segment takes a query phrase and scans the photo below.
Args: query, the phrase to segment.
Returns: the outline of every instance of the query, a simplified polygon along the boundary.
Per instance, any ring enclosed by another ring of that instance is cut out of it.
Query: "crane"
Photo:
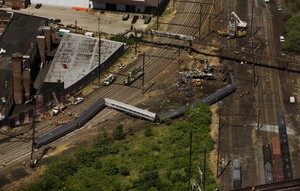
[[[247,22],[243,21],[239,18],[235,12],[231,12],[231,16],[233,16],[237,21],[237,22],[236,26],[240,28],[247,28]]]
[[[55,109],[52,110],[52,115],[56,115],[60,112],[63,113],[63,109],[67,108],[66,107],[64,104],[60,104],[55,93],[53,91],[53,96],[55,100],[57,106],[53,108]]]

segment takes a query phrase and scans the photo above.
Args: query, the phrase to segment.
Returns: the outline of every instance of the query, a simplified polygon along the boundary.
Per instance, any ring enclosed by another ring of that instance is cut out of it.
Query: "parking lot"
[[[124,32],[125,30],[129,30],[131,26],[131,22],[135,15],[139,15],[139,18],[143,15],[139,14],[129,14],[129,19],[125,21],[121,18],[125,13],[121,12],[99,11],[77,11],[67,7],[61,7],[47,6],[43,5],[38,9],[35,8],[35,5],[33,5],[27,9],[21,10],[13,10],[10,8],[0,8],[0,9],[9,11],[13,11],[36,16],[45,17],[51,19],[60,19],[62,24],[66,26],[67,25],[76,25],[82,29],[95,32],[98,31],[98,18],[100,18],[100,31],[105,33],[112,34],[116,34]],[[138,19],[133,27],[137,29],[143,29],[148,26],[144,23],[143,19]]]

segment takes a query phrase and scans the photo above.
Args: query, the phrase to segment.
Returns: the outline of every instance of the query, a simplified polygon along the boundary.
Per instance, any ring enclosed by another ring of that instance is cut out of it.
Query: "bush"
[[[123,131],[123,126],[124,125],[120,124],[117,126],[116,127],[113,132],[113,136],[114,140],[121,140],[125,138],[126,136],[124,132]]]
[[[129,176],[130,172],[128,168],[128,167],[123,166],[119,168],[119,173],[124,176]]]
[[[144,130],[144,135],[147,137],[153,136],[153,133],[151,127],[146,127],[145,132]]]

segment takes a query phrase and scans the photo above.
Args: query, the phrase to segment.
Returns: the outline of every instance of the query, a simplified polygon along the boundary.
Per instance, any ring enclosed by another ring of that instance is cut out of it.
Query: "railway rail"
[[[103,88],[99,88],[89,99],[85,99],[86,101],[82,103],[80,108],[69,108],[69,111],[79,114],[87,107],[101,97],[109,97],[113,99],[120,100],[129,104],[136,96],[140,95],[140,91],[133,91],[132,87],[126,87],[112,84],[103,91]],[[162,59],[160,58],[164,56],[170,57],[174,56],[174,52],[172,50],[164,49],[156,49],[153,57],[146,61],[145,68],[145,80],[152,84],[156,82],[160,78],[164,75],[161,71],[174,67],[174,63],[178,63],[174,60]],[[16,143],[13,137],[8,144],[1,144],[0,148],[2,154],[0,157],[0,161],[5,161],[5,167],[4,165],[0,167],[2,172],[10,166],[14,164],[18,161],[23,160],[28,156],[31,150],[31,143],[17,142]],[[178,8],[182,9],[185,14],[180,16],[177,20],[188,25],[199,25],[199,18],[193,16],[192,12],[200,12],[200,5],[198,4],[195,6],[178,6]],[[52,120],[63,120],[68,118],[67,114],[62,117],[60,114],[60,116],[53,118],[44,125],[40,124],[36,126],[36,136],[42,135],[50,131],[53,127]],[[175,28],[171,27],[170,26],[169,31],[175,33],[179,33],[189,35],[193,35],[197,34],[198,30],[196,31],[184,26],[180,26]],[[96,124],[103,118],[107,117],[114,112],[110,110],[105,110],[97,115],[98,116],[90,121]],[[184,44],[180,41],[172,39],[163,39],[163,37],[160,41],[168,43],[172,41],[180,45]],[[133,87],[139,87],[141,81],[137,81],[133,83]],[[117,78],[116,83],[121,84],[121,81],[124,81],[124,77],[122,78]],[[208,12],[212,12],[212,7],[207,5],[207,7],[204,6]],[[181,57],[184,57],[187,53],[183,52]],[[27,136],[30,137],[30,130]],[[205,21],[204,17],[202,21]],[[205,27],[205,22],[203,22],[203,23]]]
[[[254,186],[244,187],[245,188],[230,190],[233,191],[252,191],[253,189],[256,191],[279,191],[277,190],[284,191],[296,191],[300,189],[300,179],[295,179],[286,181],[282,182],[278,182],[269,184],[256,185]]]

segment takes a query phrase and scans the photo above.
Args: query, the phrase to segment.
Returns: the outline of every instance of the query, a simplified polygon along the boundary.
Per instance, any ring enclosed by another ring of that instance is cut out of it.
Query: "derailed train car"
[[[34,140],[34,146],[36,149],[41,147],[58,139],[77,129],[81,127],[93,117],[100,111],[105,108],[105,103],[104,99],[100,99],[95,102],[92,106],[83,112],[80,116],[69,123],[63,125],[40,137]]]
[[[236,88],[233,84],[229,84],[224,87],[218,90],[200,101],[199,103],[203,104],[207,104],[209,105],[213,104],[230,94],[236,90]],[[186,111],[187,110],[194,107],[197,104],[191,104],[189,105],[183,106],[179,108],[172,111],[169,111],[165,113],[158,115],[158,117],[160,121],[164,121],[167,119],[172,119],[183,115]]]
[[[129,114],[135,116],[149,120],[153,122],[157,120],[157,116],[156,113],[155,113],[130,105],[114,100],[107,98],[105,98],[105,103],[107,107],[111,107],[117,110],[119,110]]]
[[[86,123],[99,112],[107,106],[124,112],[135,116],[149,120],[153,122],[158,121],[163,121],[168,118],[174,118],[184,114],[186,110],[190,108],[195,106],[196,104],[187,105],[180,108],[174,111],[167,112],[159,116],[155,113],[135,107],[124,103],[120,102],[107,98],[103,99],[98,99],[93,105],[82,113],[78,118],[67,124],[63,125],[44,135],[34,140],[34,147],[39,148],[55,140],[60,138],[73,131],[81,127]],[[234,91],[236,89],[234,85],[228,84],[202,100],[200,103],[205,104],[213,104]]]

